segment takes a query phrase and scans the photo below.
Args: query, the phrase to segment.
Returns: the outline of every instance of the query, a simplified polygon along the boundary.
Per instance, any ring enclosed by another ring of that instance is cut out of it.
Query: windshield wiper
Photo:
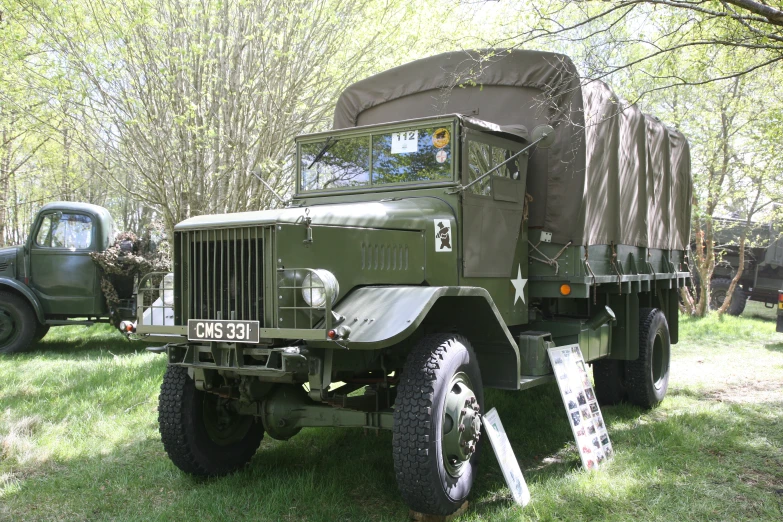
[[[332,136],[327,138],[327,139],[323,147],[316,155],[314,159],[307,168],[309,170],[315,163],[319,162],[332,145],[334,145],[338,140]]]

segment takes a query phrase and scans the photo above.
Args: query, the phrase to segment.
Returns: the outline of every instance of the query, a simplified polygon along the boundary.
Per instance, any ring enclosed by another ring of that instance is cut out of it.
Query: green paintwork
[[[215,228],[237,228],[249,226],[278,225],[296,225],[303,227],[302,222],[307,216],[313,219],[313,226],[332,227],[350,227],[376,229],[409,230],[422,230],[431,218],[453,215],[448,199],[443,201],[444,190],[419,191],[415,196],[419,198],[430,196],[427,201],[422,202],[411,199],[395,200],[403,195],[387,194],[385,198],[377,197],[383,201],[365,201],[369,199],[346,195],[338,199],[325,199],[311,198],[295,201],[294,206],[282,209],[194,217],[184,221],[175,226],[175,231],[200,230]],[[301,241],[305,239],[303,228],[302,232],[297,239]],[[452,197],[451,202],[457,202]]]
[[[252,415],[260,418],[268,435],[277,440],[286,440],[295,435],[304,427],[359,427],[372,430],[391,429],[393,425],[393,413],[389,411],[369,412],[323,405],[310,400],[302,388],[283,384],[275,387],[263,402],[249,402],[235,401],[235,409],[244,415]]]
[[[430,310],[441,297],[466,297],[471,296],[485,299],[489,307],[493,309],[497,321],[501,318],[488,292],[484,288],[474,287],[385,286],[382,287],[366,286],[356,290],[334,308],[335,312],[346,317],[345,324],[351,328],[351,333],[345,343],[347,349],[379,349],[393,346],[411,335],[427,317]]]
[[[90,250],[74,251],[41,248],[34,244],[30,250],[30,285],[40,300],[47,316],[51,314],[79,316],[99,314],[105,311],[101,308],[102,296],[100,289],[97,267],[90,257]]]
[[[34,311],[39,322],[43,323],[45,320],[45,315],[40,301],[34,291],[18,280],[4,277],[0,277],[0,289],[6,291],[10,290],[20,294],[27,299]]]
[[[529,378],[537,376],[552,374],[552,369],[547,352],[548,349],[556,346],[549,331],[541,331],[529,330],[522,333],[518,338],[519,350],[523,356],[521,359],[521,374]]]
[[[105,317],[108,312],[101,289],[97,268],[90,256],[91,252],[102,251],[110,245],[114,232],[114,222],[106,208],[91,204],[74,202],[58,202],[48,204],[41,208],[33,224],[30,235],[24,245],[0,249],[0,289],[17,293],[26,298],[35,312],[37,319],[40,323],[61,324],[71,317]],[[82,248],[59,248],[39,245],[36,239],[47,216],[62,213],[89,217],[92,223],[92,231],[89,243]]]
[[[634,359],[638,354],[638,308],[656,306],[668,316],[673,343],[677,337],[676,290],[688,281],[683,252],[622,245],[577,246],[542,242],[540,230],[529,230],[523,217],[528,173],[527,156],[520,156],[517,177],[490,176],[485,192],[468,193],[461,189],[479,174],[469,170],[471,142],[513,153],[524,149],[526,141],[519,136],[486,132],[456,116],[354,128],[300,137],[296,144],[323,143],[328,136],[358,138],[434,125],[451,129],[453,178],[394,185],[347,186],[297,194],[286,209],[194,217],[175,226],[175,326],[137,324],[138,332],[168,343],[168,363],[194,368],[197,387],[206,388],[223,377],[295,387],[281,397],[248,393],[245,413],[260,416],[281,439],[304,426],[338,426],[391,427],[386,410],[354,411],[346,407],[331,409],[316,403],[334,400],[331,382],[348,382],[365,374],[382,375],[401,368],[412,345],[425,333],[457,331],[473,344],[485,386],[519,390],[552,380],[546,349],[554,346],[579,343],[587,362],[601,358]],[[187,342],[186,323],[196,313],[199,320],[231,318],[260,321],[261,344]],[[340,284],[335,303],[322,311],[305,306],[299,294],[304,276],[316,269],[329,270]],[[444,224],[451,229],[450,252],[436,235]],[[309,384],[309,396],[291,390],[304,383]],[[570,295],[560,293],[564,283],[570,284]]]

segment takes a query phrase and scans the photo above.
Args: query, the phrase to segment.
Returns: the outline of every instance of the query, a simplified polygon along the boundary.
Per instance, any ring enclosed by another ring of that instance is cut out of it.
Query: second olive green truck
[[[477,476],[485,387],[522,391],[554,380],[546,349],[576,343],[593,367],[596,394],[603,405],[626,401],[649,409],[664,399],[669,379],[670,346],[678,340],[678,290],[689,281],[684,252],[689,242],[691,186],[688,141],[678,132],[621,100],[604,83],[583,81],[566,55],[515,50],[498,52],[446,53],[391,69],[351,85],[338,99],[332,131],[300,136],[296,141],[296,183],[292,202],[283,209],[190,218],[175,228],[172,298],[161,301],[173,311],[173,325],[155,324],[142,316],[160,289],[142,282],[139,293],[137,333],[166,342],[167,369],[160,392],[159,429],[169,458],[182,470],[193,475],[221,475],[248,465],[264,435],[286,441],[305,427],[352,427],[391,431],[394,470],[403,500],[416,511],[447,516],[463,505]]]
[[[107,209],[93,204],[73,202],[54,202],[43,206],[34,219],[29,236],[22,245],[0,248],[0,354],[20,353],[30,349],[47,334],[52,326],[81,325],[87,326],[101,322],[118,324],[119,320],[133,321],[135,315],[134,276],[110,275],[119,300],[113,307],[108,304],[101,287],[102,272],[90,256],[104,251],[115,243],[116,225]]]

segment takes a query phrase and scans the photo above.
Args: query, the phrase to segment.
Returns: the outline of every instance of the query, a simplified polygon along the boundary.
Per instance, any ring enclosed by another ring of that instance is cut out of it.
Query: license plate
[[[233,342],[259,344],[259,321],[214,320],[204,320],[190,319],[188,322],[188,339],[192,341],[210,341],[235,343]]]

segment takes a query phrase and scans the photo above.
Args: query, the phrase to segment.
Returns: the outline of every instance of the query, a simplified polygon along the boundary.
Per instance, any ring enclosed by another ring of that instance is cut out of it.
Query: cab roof
[[[45,205],[41,208],[40,212],[51,211],[49,210],[77,211],[89,214],[102,219],[111,219],[111,215],[106,208],[100,206],[88,203],[78,202],[61,201],[57,202],[52,202]]]

